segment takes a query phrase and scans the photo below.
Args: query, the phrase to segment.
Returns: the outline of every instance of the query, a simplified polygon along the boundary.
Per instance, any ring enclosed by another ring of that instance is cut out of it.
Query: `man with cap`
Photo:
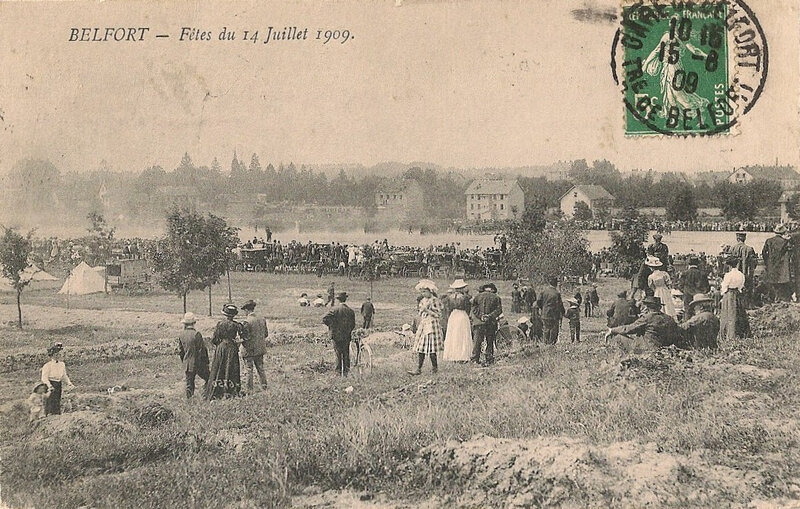
[[[375,309],[370,297],[367,297],[364,303],[363,301],[360,311],[363,319],[363,324],[362,328],[367,329],[371,328],[373,318],[375,311]]]
[[[606,341],[615,334],[627,336],[631,334],[640,335],[649,345],[657,347],[666,347],[677,343],[681,337],[680,330],[672,317],[661,311],[662,305],[660,297],[648,296],[642,300],[642,304],[645,308],[643,314],[631,324],[610,328],[605,335]]]
[[[662,242],[663,237],[659,232],[653,235],[654,243],[647,247],[647,253],[648,255],[657,257],[662,263],[665,271],[669,265],[669,249],[667,245]]]
[[[252,300],[249,300],[240,307],[246,314],[245,320],[242,324],[242,336],[243,340],[241,348],[241,354],[245,364],[244,369],[248,392],[252,392],[253,388],[253,373],[254,367],[257,372],[263,388],[267,389],[267,381],[263,364],[263,358],[267,348],[266,339],[269,335],[266,319],[255,312],[256,302]]]
[[[179,336],[177,342],[177,352],[182,360],[185,376],[185,390],[187,398],[191,398],[195,391],[195,382],[196,376],[200,376],[207,384],[209,373],[209,364],[208,353],[201,334],[195,330],[196,317],[193,313],[187,312],[181,321],[184,327]]]
[[[494,348],[497,329],[497,319],[503,313],[501,300],[497,293],[497,289],[494,283],[487,283],[482,286],[478,295],[473,298],[470,315],[472,326],[473,347],[471,361],[480,365],[480,358],[483,342],[486,341],[485,365],[494,363]]]
[[[678,325],[684,332],[685,345],[692,348],[717,348],[717,343],[720,330],[720,320],[711,311],[711,307],[713,303],[713,299],[703,293],[697,293],[693,298],[689,304],[687,310],[687,315],[694,315]]]
[[[350,366],[350,351],[349,347],[352,336],[352,332],[355,328],[355,312],[345,304],[348,297],[347,292],[340,292],[336,297],[337,304],[323,317],[322,321],[329,329],[336,354],[337,372],[344,376],[348,374]]]
[[[736,232],[737,243],[729,249],[729,254],[739,260],[738,270],[744,274],[745,278],[745,286],[743,294],[747,307],[752,306],[752,300],[754,284],[754,275],[758,262],[758,257],[753,248],[745,243],[747,233],[743,231]]]
[[[766,240],[762,252],[766,270],[764,276],[765,282],[770,285],[771,293],[771,297],[778,301],[788,301],[791,296],[789,242],[785,237],[787,230],[781,223],[774,228],[774,236]]]
[[[561,321],[566,312],[561,295],[556,288],[558,283],[558,279],[554,277],[549,279],[548,286],[543,289],[538,296],[537,305],[541,313],[541,318],[543,325],[543,341],[547,344],[554,344],[557,342]]]
[[[691,308],[689,305],[694,295],[701,294],[707,294],[710,290],[710,285],[708,277],[704,272],[699,269],[699,258],[692,256],[688,262],[688,269],[681,275],[680,282],[680,287],[683,294],[683,304],[687,319],[691,317]]]

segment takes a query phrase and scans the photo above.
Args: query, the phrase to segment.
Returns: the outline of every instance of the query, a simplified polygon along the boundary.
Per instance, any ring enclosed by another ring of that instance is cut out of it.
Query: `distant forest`
[[[390,181],[404,178],[418,180],[425,194],[426,215],[433,220],[459,220],[465,217],[464,192],[470,182],[460,171],[416,166],[393,172],[383,171],[354,175],[341,168],[335,176],[305,166],[262,164],[254,153],[247,164],[235,154],[226,171],[215,158],[210,165],[197,165],[187,152],[175,168],[149,167],[140,172],[115,172],[107,168],[86,172],[63,173],[49,161],[27,159],[19,161],[3,178],[4,201],[8,208],[2,214],[71,214],[83,221],[88,211],[103,211],[110,217],[160,217],[173,200],[190,198],[199,207],[223,214],[232,203],[340,206],[372,208],[376,190]],[[616,199],[617,207],[666,207],[678,193],[693,200],[697,207],[725,207],[727,201],[745,199],[725,179],[726,173],[718,172],[716,178],[697,181],[682,173],[641,171],[623,174],[608,160],[597,160],[590,164],[584,159],[568,162],[557,176],[521,176],[508,169],[503,171],[502,177],[517,177],[525,193],[526,207],[557,207],[561,196],[574,184],[596,184],[605,187]],[[782,192],[778,183],[762,181],[748,187],[749,198],[753,198],[763,207],[774,207]]]

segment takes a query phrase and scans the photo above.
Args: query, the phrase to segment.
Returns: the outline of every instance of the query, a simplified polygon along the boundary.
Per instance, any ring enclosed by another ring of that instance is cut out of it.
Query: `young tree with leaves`
[[[176,293],[183,298],[183,308],[186,313],[186,299],[189,291],[209,288],[209,303],[210,301],[210,286],[217,283],[222,275],[227,271],[231,249],[236,247],[238,239],[235,228],[228,226],[224,220],[210,214],[206,217],[194,211],[184,208],[171,211],[167,218],[167,233],[163,240],[165,248],[155,259],[155,270],[161,274],[160,284],[165,289]]]
[[[633,207],[626,207],[622,213],[620,230],[611,232],[613,262],[617,265],[619,274],[624,277],[629,277],[638,270],[646,255],[644,244],[649,233],[648,225],[642,219],[637,209]]]
[[[16,293],[16,297],[18,312],[18,327],[22,330],[21,294],[23,290],[33,280],[24,271],[30,266],[28,261],[32,250],[32,245],[31,240],[33,232],[29,232],[25,237],[12,228],[6,228],[2,238],[0,238],[0,267],[2,267],[2,275],[9,280]]]
[[[697,219],[698,209],[693,188],[688,184],[684,183],[680,183],[671,187],[667,203],[666,210],[667,219],[671,220],[686,221],[691,221]]]
[[[108,225],[104,217],[99,213],[92,211],[86,216],[91,225],[88,229],[92,242],[90,253],[90,259],[87,261],[92,265],[104,264],[108,262],[112,255],[112,249],[115,232],[115,228]]]

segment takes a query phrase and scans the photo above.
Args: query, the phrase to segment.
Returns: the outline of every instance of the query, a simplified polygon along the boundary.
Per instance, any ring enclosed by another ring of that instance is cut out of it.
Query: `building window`
[[[504,210],[504,204],[501,203],[500,206],[500,210]]]
[[[573,195],[576,199],[578,196],[577,191],[576,193],[575,191]]]
[[[470,204],[470,210],[474,210],[474,204]]]

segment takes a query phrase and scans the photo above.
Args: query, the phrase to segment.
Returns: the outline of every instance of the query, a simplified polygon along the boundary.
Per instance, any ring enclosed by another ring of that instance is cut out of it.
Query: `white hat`
[[[414,289],[418,291],[423,289],[427,289],[433,292],[438,292],[438,288],[432,280],[428,279],[421,279]]]
[[[448,286],[452,289],[461,289],[466,287],[469,285],[462,279],[457,279],[452,283]]]
[[[530,319],[526,316],[521,316],[517,321],[517,323],[521,325],[522,324],[530,323]]]
[[[679,296],[684,295],[682,291],[678,289],[672,289],[670,292],[672,296]]]
[[[181,323],[186,324],[193,324],[197,322],[197,320],[193,312],[186,312],[181,322]]]
[[[410,331],[412,328],[410,324],[406,323],[404,325],[403,323],[401,330],[405,332],[406,331]]]
[[[645,262],[646,265],[652,267],[659,267],[663,266],[663,264],[660,259],[654,256],[648,256]]]

